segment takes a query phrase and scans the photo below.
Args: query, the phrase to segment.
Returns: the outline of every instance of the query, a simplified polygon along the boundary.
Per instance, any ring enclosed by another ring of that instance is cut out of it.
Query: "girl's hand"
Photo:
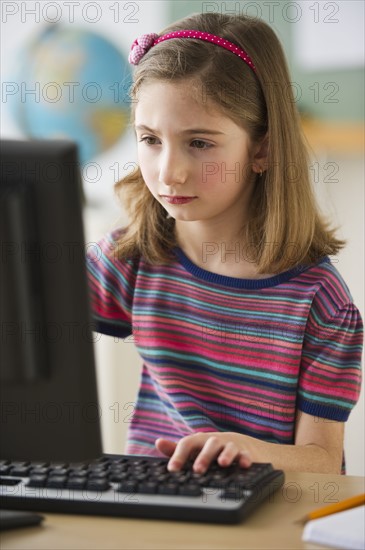
[[[181,469],[189,459],[195,458],[193,465],[194,472],[199,473],[204,473],[215,459],[220,466],[226,467],[231,465],[233,461],[237,461],[241,467],[246,468],[252,465],[252,460],[249,451],[243,448],[242,443],[237,441],[237,438],[243,438],[239,434],[215,432],[208,433],[198,433],[184,437],[177,443],[166,439],[160,438],[156,440],[155,444],[157,449],[164,454],[170,457],[168,464],[168,471],[177,471]]]

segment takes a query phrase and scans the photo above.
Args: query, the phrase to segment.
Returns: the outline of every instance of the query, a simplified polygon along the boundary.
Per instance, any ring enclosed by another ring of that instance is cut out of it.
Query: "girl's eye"
[[[194,148],[201,150],[207,149],[211,147],[212,147],[212,145],[202,140],[196,139],[191,142]],[[151,146],[156,145],[157,138],[149,136],[146,136],[139,139],[139,142],[144,142],[148,145]]]
[[[146,142],[148,146],[149,145],[154,145],[155,143],[151,143],[150,139],[151,140],[153,141],[151,142],[153,142],[157,139],[149,136],[147,136],[142,138],[138,141],[142,142]]]
[[[212,145],[202,140],[195,140],[191,143],[195,143],[196,145],[194,146],[198,149],[206,149],[212,146]]]

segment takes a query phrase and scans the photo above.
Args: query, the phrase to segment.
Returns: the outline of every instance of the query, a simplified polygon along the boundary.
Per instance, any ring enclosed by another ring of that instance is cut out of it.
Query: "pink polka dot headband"
[[[130,64],[137,65],[148,50],[152,47],[163,41],[174,38],[191,38],[205,40],[220,46],[230,51],[239,57],[256,73],[256,69],[249,55],[242,49],[231,42],[221,37],[208,33],[195,30],[182,30],[180,31],[175,31],[159,37],[159,35],[155,33],[144,34],[134,40],[132,44],[128,59]]]

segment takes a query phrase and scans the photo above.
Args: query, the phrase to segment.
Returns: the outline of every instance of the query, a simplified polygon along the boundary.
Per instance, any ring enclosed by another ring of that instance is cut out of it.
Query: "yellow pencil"
[[[318,509],[311,512],[299,520],[296,521],[296,523],[306,523],[307,521],[316,519],[332,514],[365,504],[365,494],[358,495],[344,500]]]

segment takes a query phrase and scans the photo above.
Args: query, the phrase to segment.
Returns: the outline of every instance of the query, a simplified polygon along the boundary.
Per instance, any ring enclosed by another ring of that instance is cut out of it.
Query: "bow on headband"
[[[153,45],[155,41],[159,35],[155,33],[149,33],[140,36],[134,40],[132,44],[128,59],[129,63],[137,66],[139,62],[145,54]]]

